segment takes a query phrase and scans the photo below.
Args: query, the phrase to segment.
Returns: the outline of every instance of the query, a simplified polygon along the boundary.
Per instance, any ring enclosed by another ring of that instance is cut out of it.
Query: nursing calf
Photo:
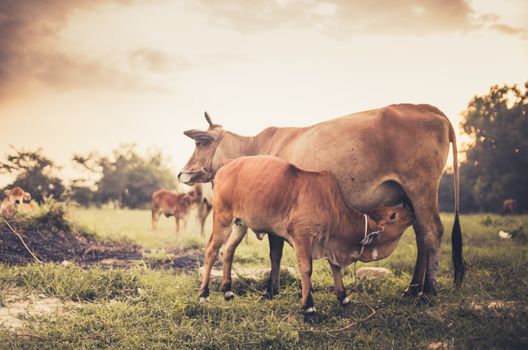
[[[259,236],[265,233],[273,234],[284,239],[293,246],[298,262],[302,285],[302,308],[308,319],[316,314],[311,293],[312,259],[325,258],[329,261],[334,278],[337,299],[343,304],[348,303],[341,277],[341,268],[355,261],[368,262],[385,258],[394,250],[403,232],[414,220],[414,215],[405,208],[375,208],[367,216],[352,208],[344,201],[334,176],[327,172],[305,171],[285,161],[269,156],[240,157],[228,162],[217,172],[214,182],[213,231],[207,246],[203,279],[200,291],[200,298],[207,298],[209,294],[208,286],[211,269],[221,246],[225,241],[222,289],[226,298],[232,297],[231,284],[231,267],[235,249],[250,227]]]

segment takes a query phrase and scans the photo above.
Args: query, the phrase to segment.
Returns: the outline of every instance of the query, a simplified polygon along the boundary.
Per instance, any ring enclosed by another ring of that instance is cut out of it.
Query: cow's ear
[[[203,142],[210,142],[215,140],[216,138],[217,137],[205,131],[195,130],[197,129],[194,129],[190,130],[184,131],[184,134],[190,138],[196,141]]]
[[[9,196],[11,191],[8,189],[7,188],[4,192],[5,196]]]
[[[28,202],[28,201],[32,200],[30,199],[32,198],[30,193],[29,192],[25,192],[23,198],[23,200]]]

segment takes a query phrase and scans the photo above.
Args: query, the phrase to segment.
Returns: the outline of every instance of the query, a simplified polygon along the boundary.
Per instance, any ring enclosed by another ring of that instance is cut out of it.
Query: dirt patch
[[[14,228],[38,259],[44,262],[61,262],[66,260],[81,264],[92,264],[105,259],[141,259],[141,248],[137,245],[127,242],[99,241],[92,236],[81,232],[70,232],[63,230],[35,229],[30,229],[26,230],[15,227]],[[0,262],[10,265],[26,264],[34,261],[34,259],[28,250],[24,246],[20,238],[11,231],[11,229],[4,224],[0,224]]]
[[[65,266],[74,265],[85,267],[96,265],[111,267],[129,268],[135,266],[139,263],[144,264],[151,268],[158,268],[173,269],[179,271],[197,271],[198,267],[204,263],[204,253],[202,249],[192,248],[167,248],[167,257],[162,259],[153,259],[143,255],[143,250],[139,245],[128,242],[102,241],[91,235],[76,231],[70,232],[63,230],[31,229],[25,230],[12,226],[39,260],[43,262],[53,262],[60,263]],[[34,262],[32,255],[24,246],[20,238],[5,225],[0,224],[0,263],[11,265],[19,265]],[[215,266],[220,266],[218,261]]]
[[[3,300],[4,306],[0,306],[0,327],[8,328],[12,330],[15,330],[22,327],[28,323],[28,319],[32,317],[39,316],[52,315],[61,312],[65,306],[79,305],[79,303],[68,301],[69,302],[64,302],[57,298],[47,297],[43,294],[36,296],[37,295],[26,294],[20,289],[13,288],[6,291]]]

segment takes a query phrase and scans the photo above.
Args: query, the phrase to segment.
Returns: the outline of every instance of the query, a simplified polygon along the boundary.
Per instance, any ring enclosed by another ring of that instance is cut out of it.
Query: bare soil
[[[102,266],[115,267],[129,267],[134,266],[134,261],[142,260],[151,268],[159,268],[172,269],[180,271],[196,271],[205,258],[202,250],[194,248],[169,248],[169,258],[161,260],[144,258],[142,247],[131,242],[105,241],[99,240],[91,235],[63,230],[54,231],[45,229],[39,230],[33,229],[25,230],[15,227],[16,231],[41,262],[52,262],[76,265],[86,267],[97,264]],[[5,225],[0,224],[0,263],[11,265],[21,265],[34,262],[34,258],[24,246],[20,238],[16,235]]]

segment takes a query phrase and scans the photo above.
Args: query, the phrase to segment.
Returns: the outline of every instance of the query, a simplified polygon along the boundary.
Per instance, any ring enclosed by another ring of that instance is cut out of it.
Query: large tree
[[[472,141],[467,151],[466,160],[461,169],[467,176],[463,176],[462,191],[471,191],[476,203],[481,211],[499,211],[504,199],[511,198],[517,199],[520,210],[526,210],[528,206],[528,82],[526,82],[523,89],[514,85],[492,86],[488,94],[481,96],[475,96],[470,102],[467,109],[463,114],[463,120],[461,124],[465,132],[470,136]]]
[[[18,150],[13,147],[11,153],[7,155],[5,161],[0,162],[0,173],[13,175],[16,180],[5,188],[21,187],[26,191],[30,193],[33,199],[40,203],[47,197],[60,198],[65,189],[62,180],[54,175],[60,168],[52,161],[43,154],[41,148],[34,151]]]

